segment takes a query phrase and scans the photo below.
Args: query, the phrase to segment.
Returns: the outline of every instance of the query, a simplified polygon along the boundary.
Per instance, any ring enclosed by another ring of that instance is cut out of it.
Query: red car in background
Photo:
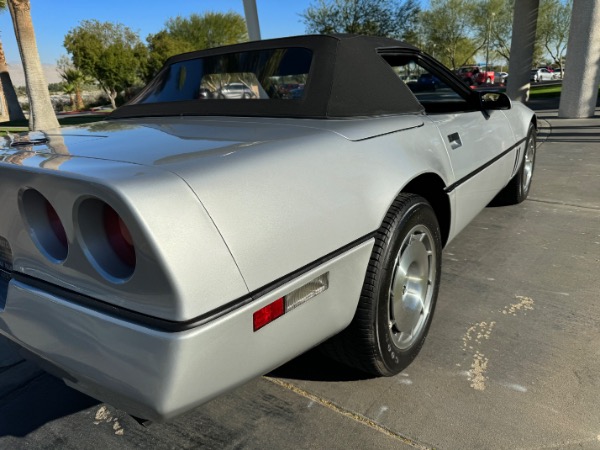
[[[493,84],[495,81],[495,73],[492,71],[485,71],[481,70],[479,66],[464,66],[457,69],[457,74],[466,82],[471,85],[476,84]]]

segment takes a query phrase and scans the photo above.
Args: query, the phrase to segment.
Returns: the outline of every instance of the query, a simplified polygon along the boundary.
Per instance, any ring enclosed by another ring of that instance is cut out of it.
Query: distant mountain
[[[14,86],[16,87],[21,86],[25,86],[25,78],[23,68],[20,62],[9,62],[8,64],[10,76]],[[48,83],[57,83],[62,81],[60,76],[55,65],[49,64],[42,64],[43,69]]]

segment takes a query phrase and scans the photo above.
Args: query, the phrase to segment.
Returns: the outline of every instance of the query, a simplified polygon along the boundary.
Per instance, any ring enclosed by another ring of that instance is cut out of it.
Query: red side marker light
[[[253,315],[253,328],[255,332],[269,323],[282,316],[284,313],[285,306],[283,296],[273,302],[257,311]]]

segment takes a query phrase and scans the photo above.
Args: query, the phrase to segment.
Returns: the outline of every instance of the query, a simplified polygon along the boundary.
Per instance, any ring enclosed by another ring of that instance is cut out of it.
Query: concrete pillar
[[[511,43],[509,67],[509,75],[506,92],[511,99],[524,102],[528,100],[530,84],[530,71],[532,67],[534,47],[536,34],[539,0],[521,0],[515,1],[513,23],[513,30]]]
[[[244,9],[246,18],[246,22],[248,30],[249,39],[252,41],[261,40],[258,16],[256,2],[256,0],[244,0]]]
[[[600,0],[574,0],[567,50],[566,64],[559,109],[559,117],[568,118],[585,118],[594,116],[600,81]]]

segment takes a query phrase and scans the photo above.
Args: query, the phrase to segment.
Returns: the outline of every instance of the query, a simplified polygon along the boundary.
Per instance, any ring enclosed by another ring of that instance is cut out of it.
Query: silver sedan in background
[[[549,81],[557,79],[559,77],[556,73],[551,71],[546,68],[539,68],[531,70],[530,77],[530,81],[538,82],[543,81]]]

